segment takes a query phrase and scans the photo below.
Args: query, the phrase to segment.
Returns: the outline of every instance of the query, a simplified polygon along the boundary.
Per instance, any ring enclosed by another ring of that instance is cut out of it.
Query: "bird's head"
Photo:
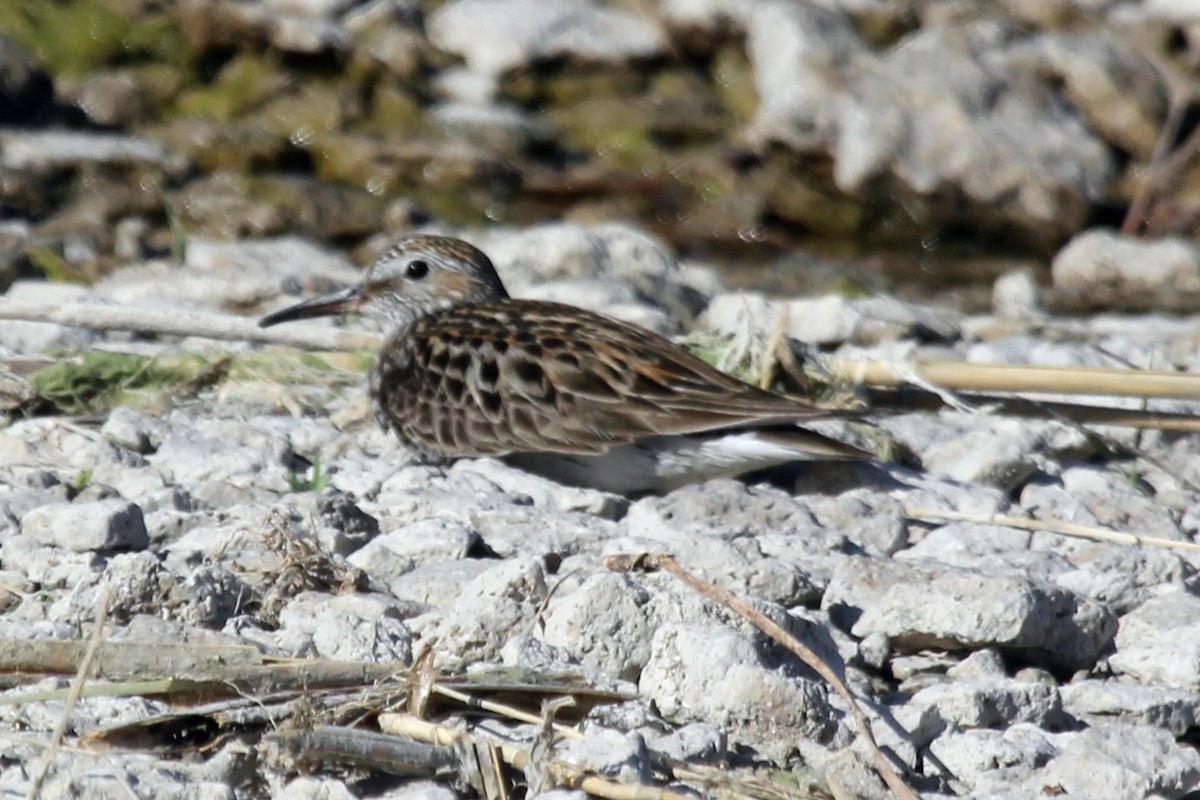
[[[357,313],[372,317],[386,330],[409,327],[423,316],[460,305],[507,297],[507,293],[491,262],[483,252],[464,241],[450,237],[420,234],[405,237],[387,250],[372,264],[361,283],[341,291],[302,302],[262,318],[259,322],[261,328],[284,322],[313,317]]]

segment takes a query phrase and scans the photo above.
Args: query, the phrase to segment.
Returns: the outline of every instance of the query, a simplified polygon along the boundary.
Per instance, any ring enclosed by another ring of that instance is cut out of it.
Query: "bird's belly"
[[[692,483],[719,477],[731,477],[789,462],[813,458],[812,452],[763,438],[753,431],[740,431],[711,435],[648,437],[632,444],[613,447],[603,454],[513,453],[503,459],[510,464],[559,482],[623,494],[661,493]]]

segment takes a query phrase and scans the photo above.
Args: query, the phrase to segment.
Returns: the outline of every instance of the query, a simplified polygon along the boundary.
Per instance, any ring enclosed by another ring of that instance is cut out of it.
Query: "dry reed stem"
[[[1137,546],[1147,545],[1196,552],[1200,552],[1200,543],[1176,540],[1115,531],[1056,520],[1038,520],[1002,515],[979,515],[925,508],[905,508],[905,515],[911,519],[924,522],[942,521],[947,522],[960,521],[1009,527],[1036,532],[1044,532],[1073,537]]]
[[[823,366],[833,381],[887,387],[908,385],[916,378],[921,382],[952,390],[971,391],[991,391],[1170,398],[1200,400],[1200,375],[1160,371],[1073,367],[1067,368],[1054,367],[916,360],[896,363],[831,359]]]
[[[64,703],[64,707],[53,731],[49,747],[26,795],[26,800],[36,800],[39,796],[45,780],[61,746],[72,713],[83,691],[97,648],[102,640],[111,592],[109,588],[105,586],[99,598],[89,645],[81,660]]]

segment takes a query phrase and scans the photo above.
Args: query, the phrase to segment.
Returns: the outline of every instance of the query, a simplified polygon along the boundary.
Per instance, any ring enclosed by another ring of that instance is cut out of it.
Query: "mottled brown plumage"
[[[496,456],[560,480],[626,492],[661,490],[714,475],[737,474],[790,460],[863,457],[862,452],[794,425],[829,413],[761,390],[730,377],[655,333],[565,304],[509,298],[488,257],[467,243],[447,237],[421,235],[404,238],[379,258],[358,287],[287,308],[260,321],[263,326],[305,317],[360,311],[380,319],[389,332],[371,371],[370,388],[374,417],[410,447],[433,457]]]

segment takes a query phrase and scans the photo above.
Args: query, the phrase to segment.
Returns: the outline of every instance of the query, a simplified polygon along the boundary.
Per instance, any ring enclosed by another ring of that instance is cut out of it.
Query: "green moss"
[[[40,394],[60,409],[69,413],[93,412],[110,406],[133,393],[169,389],[198,377],[206,365],[205,360],[197,356],[176,356],[167,361],[141,356],[100,351],[91,351],[66,358],[34,374],[33,383]]]
[[[711,70],[712,85],[721,104],[732,117],[741,122],[746,122],[752,118],[758,107],[758,95],[754,84],[752,68],[742,48],[738,47],[726,47],[718,52],[712,63]]]
[[[211,84],[182,93],[174,110],[178,116],[200,116],[223,121],[229,121],[264,103],[284,89],[288,81],[287,76],[268,59],[255,54],[243,53],[224,66]]]
[[[49,246],[43,245],[35,245],[27,248],[26,254],[33,266],[41,272],[50,282],[65,283],[72,283],[90,285],[92,281],[89,276],[71,264]]]
[[[0,5],[0,29],[30,50],[41,64],[54,76],[74,76],[86,74],[107,65],[147,58],[178,63],[189,58],[185,40],[176,25],[162,15],[149,15],[135,19],[126,16],[96,0],[4,0]]]

